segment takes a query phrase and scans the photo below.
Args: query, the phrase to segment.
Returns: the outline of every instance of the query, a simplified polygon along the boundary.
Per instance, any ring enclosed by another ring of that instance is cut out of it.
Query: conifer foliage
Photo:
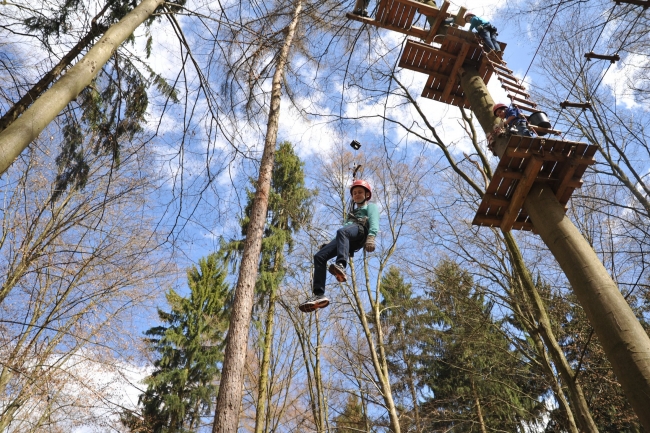
[[[223,343],[228,322],[227,311],[230,287],[225,283],[226,271],[215,252],[206,258],[200,259],[198,268],[194,266],[187,272],[190,295],[184,298],[171,288],[167,295],[167,300],[171,308],[170,312],[158,311],[163,325],[151,328],[146,333],[150,347],[161,357],[154,363],[155,370],[145,381],[148,389],[140,397],[141,415],[128,414],[123,417],[123,421],[132,431],[178,433],[196,431],[202,416],[210,414],[212,400],[216,394],[215,382],[220,372],[220,364],[223,359]]]
[[[475,284],[470,274],[452,262],[442,262],[435,270],[434,276],[429,283],[428,296],[436,306],[421,334],[420,372],[424,386],[431,390],[432,394],[423,405],[422,410],[429,418],[428,424],[435,431],[518,431],[523,428],[523,424],[534,425],[543,406],[541,402],[546,389],[531,379],[536,373],[521,355],[513,350],[507,336],[508,330],[504,321],[493,318],[493,303],[486,301],[484,291]]]

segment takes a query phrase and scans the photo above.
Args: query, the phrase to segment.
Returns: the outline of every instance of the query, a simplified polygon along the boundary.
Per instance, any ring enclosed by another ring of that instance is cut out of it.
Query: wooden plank
[[[517,217],[526,197],[537,177],[537,174],[543,163],[543,159],[535,156],[535,157],[530,158],[526,167],[523,178],[519,181],[517,186],[511,197],[509,205],[505,212],[500,226],[502,231],[506,232],[510,231]]]
[[[409,15],[407,19],[407,25],[409,28],[412,24],[414,20],[415,15],[418,10],[419,9],[414,8],[410,8],[409,11]]]
[[[396,27],[392,25],[386,24],[381,23],[381,22],[370,17],[362,17],[351,13],[347,13],[346,16],[349,19],[357,21],[365,24],[372,25],[376,27],[382,28],[418,38],[423,39],[425,38],[428,32],[420,27],[413,26],[407,29]]]
[[[423,66],[428,70],[443,74],[446,76],[449,74],[444,73],[444,66],[446,62],[451,61],[452,57],[447,56],[452,56],[446,53],[438,51],[433,52],[429,52],[429,57],[426,62]]]
[[[388,15],[387,19],[385,21],[386,24],[389,24],[399,28],[407,28],[404,26],[399,25],[399,20],[402,11],[404,7],[398,0],[394,0],[391,5]]]
[[[415,41],[409,40],[405,46],[398,66],[403,68],[406,67],[414,66],[427,69],[427,73],[432,70],[436,69],[436,64],[443,60],[446,54],[430,46],[425,45]]]
[[[396,13],[395,20],[394,24],[399,27],[408,28],[411,26],[414,17],[416,12],[416,8],[408,6],[405,6],[400,4],[400,8],[396,8]]]
[[[505,66],[505,65],[493,62],[491,62],[494,68],[504,71],[507,74],[511,75],[515,72],[512,70],[511,70]]]
[[[381,0],[378,6],[376,16],[376,21],[379,23],[384,24],[388,18],[392,4],[394,0]]]
[[[513,76],[505,74],[498,74],[500,78],[500,81],[516,87],[520,87],[526,89],[520,83],[519,79]]]
[[[437,80],[442,81],[446,81],[448,78],[448,76],[440,73],[434,72],[431,71],[423,67],[414,66],[408,65],[406,66],[400,65],[400,67],[422,73],[434,78]]]
[[[485,195],[483,199],[483,201],[491,207],[493,206],[497,207],[499,206],[503,207],[507,207],[509,205],[510,201],[509,199],[504,196],[492,195],[491,196]]]
[[[478,43],[474,34],[471,32],[458,28],[449,28],[446,35],[445,39],[451,41],[460,41],[464,43],[468,42],[473,43],[478,46]]]
[[[521,94],[527,98],[531,97],[530,96],[524,89],[512,87],[502,83],[501,87],[508,92],[512,92]]]
[[[589,147],[583,156],[587,158],[591,157],[591,159],[594,163],[596,162],[593,156],[597,152],[598,148],[594,145],[590,145]],[[588,166],[587,164],[583,165],[584,164],[580,164],[577,168],[575,172],[574,177],[579,178],[581,179],[586,170]]]
[[[426,44],[430,44],[438,31],[444,20],[447,16],[447,10],[450,4],[446,0],[440,9],[434,22],[430,29],[429,34],[424,41]]]
[[[498,195],[504,196],[508,196],[510,192],[514,189],[518,180],[509,178],[502,178],[500,184],[499,182],[498,187],[495,192]]]
[[[517,106],[522,110],[527,111],[533,113],[531,112],[536,112],[540,110],[536,108],[533,108],[525,106]]]
[[[456,82],[456,77],[458,72],[462,65],[466,55],[469,50],[469,45],[465,44],[462,48],[460,52],[457,57],[444,90],[441,98],[444,100],[448,99],[449,95],[451,94],[452,88]]]
[[[427,80],[427,82],[424,90],[439,91],[441,92],[446,82],[446,78],[443,80],[438,79],[434,76],[430,76]]]
[[[538,156],[542,157],[546,161],[558,161],[562,162],[566,161],[569,157],[565,155],[554,152],[547,152],[542,155],[538,152],[532,152],[527,150],[515,149],[507,149],[505,155],[512,158],[528,158],[532,156]],[[576,156],[572,158],[575,158],[580,164],[591,165],[596,162],[593,157],[581,156]]]
[[[415,0],[396,0],[405,5],[416,8],[420,13],[426,16],[434,17],[438,14],[440,10],[436,7],[430,6],[419,2]]]
[[[537,107],[537,103],[536,105],[534,102],[524,99],[518,97],[513,95],[508,94],[507,97],[513,101],[517,101],[524,104],[527,104],[533,107]],[[517,106],[520,108],[521,108],[521,106]]]
[[[574,160],[565,162],[559,174],[558,179],[558,184],[556,185],[555,192],[556,198],[560,199],[563,197],[568,185],[573,179],[575,171],[579,164]]]
[[[499,227],[501,224],[501,217],[497,216],[476,215],[472,223],[473,225],[493,227]],[[534,228],[531,222],[517,221],[513,223],[513,229],[522,230],[533,231]]]
[[[526,87],[522,86],[524,85],[519,84],[518,80],[515,82],[505,81],[507,80],[500,75],[499,76],[498,78],[501,83],[505,84],[522,89],[522,90],[526,90]]]

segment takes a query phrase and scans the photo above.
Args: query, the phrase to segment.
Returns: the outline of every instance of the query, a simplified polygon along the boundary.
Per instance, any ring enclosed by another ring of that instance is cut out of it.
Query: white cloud
[[[647,108],[640,104],[635,100],[632,92],[629,88],[629,78],[633,76],[638,69],[637,65],[645,64],[647,60],[645,56],[633,54],[627,56],[624,62],[618,62],[612,65],[605,74],[602,80],[602,84],[608,87],[616,99],[618,104],[622,104],[629,109]]]

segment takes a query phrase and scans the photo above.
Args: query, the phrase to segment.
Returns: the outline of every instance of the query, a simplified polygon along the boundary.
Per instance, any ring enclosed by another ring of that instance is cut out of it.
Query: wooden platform
[[[460,107],[470,108],[460,84],[458,72],[463,65],[468,65],[477,69],[483,81],[487,84],[494,72],[494,67],[479,45],[475,36],[470,32],[454,28],[449,28],[446,36],[442,37],[440,49],[425,43],[412,40],[408,40],[403,50],[399,65],[399,67],[430,75],[421,96]],[[507,46],[502,43],[502,50]]]
[[[507,77],[513,72],[503,66],[491,63],[483,51],[474,33],[449,25],[445,34],[437,35],[445,19],[452,16],[446,11],[450,5],[446,0],[440,9],[435,8],[413,0],[380,0],[375,18],[363,17],[349,13],[345,15],[350,19],[405,34],[422,40],[407,40],[399,63],[399,67],[430,75],[421,96],[461,107],[470,108],[464,96],[458,77],[458,71],[464,65],[469,65],[477,69],[486,84],[495,72],[502,73]],[[434,20],[431,28],[427,30],[412,25],[418,13]],[[506,44],[501,43],[502,50],[506,49]],[[438,42],[435,47],[431,42]],[[506,69],[501,72],[498,68]]]
[[[345,14],[347,18],[378,27],[383,28],[419,38],[430,43],[445,19],[452,16],[446,12],[450,4],[446,0],[440,9],[412,0],[380,0],[377,10],[375,18],[369,17],[363,17],[349,13]],[[427,30],[420,27],[412,26],[418,13],[435,20],[431,28]]]
[[[534,230],[533,226],[523,206],[524,200],[534,183],[542,182],[550,185],[560,203],[565,207],[574,190],[582,185],[582,177],[588,165],[594,164],[597,147],[583,143],[539,138],[534,138],[512,135],[508,143],[507,148],[497,167],[472,223],[479,226],[500,227],[503,231],[516,230]]]

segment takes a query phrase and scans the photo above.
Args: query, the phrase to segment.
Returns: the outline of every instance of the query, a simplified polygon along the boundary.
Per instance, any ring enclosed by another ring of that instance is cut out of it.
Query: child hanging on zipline
[[[299,305],[299,309],[304,312],[311,312],[328,306],[330,301],[325,295],[326,269],[336,277],[337,281],[342,282],[347,281],[345,270],[347,266],[349,257],[365,246],[366,252],[373,252],[375,248],[375,239],[379,226],[379,211],[377,205],[369,202],[372,196],[372,190],[370,184],[364,180],[355,180],[350,187],[352,199],[345,224],[337,231],[336,238],[327,244],[323,245],[314,257],[313,296]],[[326,268],[327,261],[336,256],[336,261]]]
[[[503,129],[505,131],[512,131],[513,126],[516,130],[516,135],[531,137],[535,136],[528,128],[528,121],[525,115],[521,111],[520,109],[513,104],[509,107],[502,103],[494,104],[493,111],[494,116],[500,118],[501,121],[498,127]]]
[[[482,18],[477,16],[473,12],[469,11],[464,14],[465,22],[470,24],[470,32],[474,29],[484,42],[485,51],[488,53],[494,50],[498,55],[501,54],[501,47],[496,38],[497,34],[497,28],[488,21]]]

